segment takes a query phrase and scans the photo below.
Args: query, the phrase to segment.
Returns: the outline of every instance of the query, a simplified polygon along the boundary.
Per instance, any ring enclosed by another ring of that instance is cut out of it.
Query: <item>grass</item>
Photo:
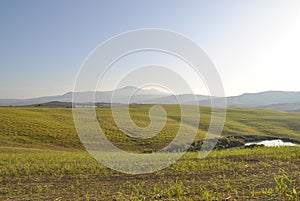
[[[26,108],[2,107],[0,113],[0,200],[299,200],[300,192],[300,147],[284,147],[272,148],[262,147],[251,149],[238,148],[212,151],[207,158],[200,160],[197,152],[188,152],[180,160],[163,170],[149,174],[135,175],[125,174],[106,168],[90,156],[84,149],[79,139],[74,126],[71,109],[55,108]],[[263,110],[239,108],[230,108],[227,112],[227,118],[222,135],[243,135],[272,136],[299,139],[300,135],[300,114]],[[119,147],[127,151],[140,152],[159,149],[169,143],[175,135],[179,127],[180,115],[178,105],[163,105],[167,112],[168,116],[167,124],[161,132],[153,138],[145,140],[137,140],[124,135],[113,122],[110,108],[97,108],[97,117],[101,119],[100,124],[109,140]],[[146,127],[150,122],[148,112],[151,105],[135,105],[131,107],[131,115],[136,124]],[[201,121],[196,139],[203,139],[209,125],[210,109],[206,107],[201,107]]]
[[[300,169],[300,147],[294,147],[215,150],[205,159],[199,160],[196,153],[187,153],[182,159],[165,169],[151,174],[137,175],[127,175],[109,169],[101,165],[85,152],[75,152],[2,147],[0,157],[0,175],[1,181],[0,200],[10,199],[15,200],[32,200],[36,199],[47,200],[153,200],[221,200],[228,198],[235,200],[255,199],[260,200],[268,199],[277,200],[295,200],[299,199]]]
[[[0,110],[0,146],[10,146],[62,150],[82,150],[84,149],[79,139],[75,129],[72,117],[72,110],[64,108],[25,108],[3,107]],[[283,137],[296,139],[300,139],[300,113],[289,113],[267,110],[250,109],[240,108],[231,108],[227,110],[227,117],[222,135],[250,135]],[[166,125],[158,135],[148,140],[136,140],[122,133],[115,124],[113,120],[110,108],[101,108],[97,109],[97,116],[100,121],[100,124],[105,133],[107,138],[117,146],[128,151],[147,151],[156,150],[166,146],[174,137],[178,130],[180,123],[180,111],[178,106],[174,105],[164,105],[168,115],[168,119]],[[148,116],[149,109],[151,105],[135,105],[131,107],[131,115],[136,124],[140,126],[145,126],[149,124],[150,120]],[[210,121],[210,108],[200,106],[201,118],[199,129],[195,139],[203,139],[207,131]]]

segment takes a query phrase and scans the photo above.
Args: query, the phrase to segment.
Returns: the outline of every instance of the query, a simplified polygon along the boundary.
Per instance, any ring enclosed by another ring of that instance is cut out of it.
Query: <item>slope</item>
[[[0,146],[22,147],[26,147],[54,149],[64,149],[77,150],[84,149],[79,139],[75,129],[72,117],[72,110],[67,108],[30,108],[2,107],[0,110]],[[296,113],[288,113],[269,110],[241,108],[232,108],[227,110],[227,117],[222,135],[226,136],[230,135],[239,136],[246,135],[269,136],[282,137],[300,140],[300,114]],[[131,151],[139,151],[156,150],[162,148],[170,142],[176,134],[180,123],[180,111],[178,105],[162,105],[166,110],[168,115],[168,119],[164,128],[158,135],[150,139],[144,140],[133,139],[121,132],[113,122],[110,108],[97,108],[97,118],[101,120],[100,124],[108,139],[112,141],[117,146],[123,149]],[[131,115],[136,124],[140,126],[146,126],[151,122],[148,116],[149,108],[153,105],[131,105]],[[210,108],[206,107],[200,107],[201,113],[201,120],[196,139],[201,139],[205,136],[210,120]]]

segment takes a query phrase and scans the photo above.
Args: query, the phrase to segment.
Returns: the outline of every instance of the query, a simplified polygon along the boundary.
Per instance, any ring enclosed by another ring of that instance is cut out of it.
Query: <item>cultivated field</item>
[[[7,200],[227,200],[295,200],[299,199],[300,171],[300,147],[241,149],[236,149],[217,151],[213,151],[209,157],[203,160],[198,159],[196,153],[188,153],[181,160],[169,167],[153,174],[137,175],[125,175],[109,169],[101,165],[85,152],[73,152],[16,148],[6,148],[2,147],[0,157],[0,170],[1,180],[0,200]]]
[[[32,108],[0,107],[0,146],[26,147],[33,148],[64,150],[82,150],[84,149],[79,139],[75,129],[72,115],[72,109],[62,108]],[[227,109],[227,116],[222,135],[225,136],[231,135],[235,136],[248,135],[282,137],[300,140],[300,113],[290,113],[267,110],[250,109],[240,108]],[[168,115],[168,119],[165,128],[156,136],[147,140],[135,140],[122,133],[115,124],[112,116],[110,108],[101,108],[97,109],[97,116],[105,133],[107,138],[112,141],[115,145],[125,150],[142,151],[160,149],[170,142],[176,134],[178,130],[180,122],[180,108],[176,105],[164,105]],[[151,122],[148,115],[149,109],[152,105],[133,105],[130,112],[132,118],[138,126],[146,126]],[[210,108],[206,107],[200,107],[201,116],[199,129],[195,140],[202,139],[206,134],[210,121]]]
[[[109,169],[100,164],[85,151],[79,140],[74,127],[71,109],[55,108],[20,108],[8,107],[0,109],[0,200],[298,200],[300,195],[300,147],[286,147],[272,148],[262,147],[251,149],[238,148],[222,150],[214,150],[207,158],[200,160],[197,152],[189,152],[177,162],[165,169],[151,174],[135,175],[123,174]],[[294,139],[300,139],[300,114],[262,110],[235,108],[228,110],[226,122],[223,135],[248,135],[284,137]],[[106,108],[97,109],[97,115],[109,139],[119,147],[125,150],[135,152],[155,151],[169,143],[176,133],[180,119],[178,105],[165,105],[168,116],[167,125],[160,134],[150,140],[135,140],[121,133],[113,122],[110,109]],[[149,123],[148,112],[150,105],[136,105],[131,107],[131,115],[136,123],[142,126]],[[201,107],[201,122],[196,139],[203,139],[209,124],[210,108]]]

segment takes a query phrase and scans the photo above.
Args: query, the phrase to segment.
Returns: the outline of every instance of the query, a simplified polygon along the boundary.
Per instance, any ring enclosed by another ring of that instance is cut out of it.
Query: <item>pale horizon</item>
[[[49,94],[37,96],[28,97],[20,98],[0,98],[0,100],[3,99],[21,99],[19,100],[26,99],[31,99],[43,97],[59,96],[74,92],[92,92],[94,91],[68,91],[58,94]],[[227,96],[225,93],[226,96],[224,97],[229,97],[240,96],[246,94],[255,94],[269,92],[285,92],[296,93],[300,93],[300,91],[292,91],[274,90],[266,90],[266,91],[248,92],[240,93],[242,94],[231,95]],[[119,89],[125,88],[126,87],[123,87],[115,89],[100,90],[96,90],[96,92],[108,92],[113,91]],[[173,95],[169,93],[160,89],[154,88],[150,88],[156,90],[163,92],[167,95]],[[203,94],[197,93],[193,95],[198,95],[211,96],[208,94]],[[187,95],[184,93],[180,93],[178,94],[173,94],[176,95]],[[135,87],[133,86],[126,86],[129,87]]]

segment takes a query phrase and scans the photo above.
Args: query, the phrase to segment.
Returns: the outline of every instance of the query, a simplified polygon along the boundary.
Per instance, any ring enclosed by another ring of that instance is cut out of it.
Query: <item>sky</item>
[[[295,91],[300,91],[300,1],[296,0],[222,0],[203,1],[199,0],[189,1],[170,0],[160,1],[133,0],[91,1],[76,0],[32,1],[0,0],[0,98],[26,98],[62,94],[73,90],[75,80],[80,67],[91,51],[101,43],[118,34],[136,29],[151,28],[158,28],[170,30],[181,34],[192,40],[205,51],[214,64],[222,80],[226,96],[237,95],[248,92],[258,92],[270,90]],[[199,93],[205,93],[197,83],[192,86]],[[107,85],[102,87],[108,90],[113,86]],[[169,65],[176,65],[170,61]]]

